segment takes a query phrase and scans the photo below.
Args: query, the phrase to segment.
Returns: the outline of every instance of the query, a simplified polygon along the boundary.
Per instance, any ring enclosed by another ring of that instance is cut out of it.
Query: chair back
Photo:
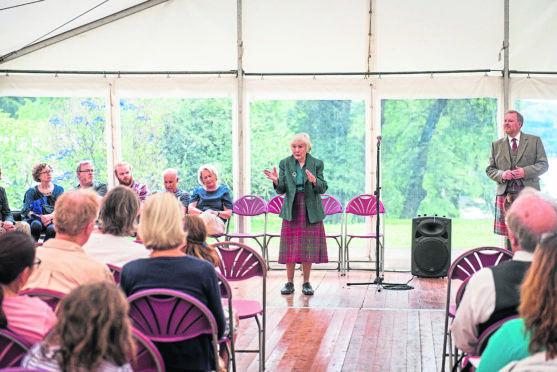
[[[113,276],[113,277],[115,284],[119,284],[120,282],[120,278],[121,268],[117,266],[108,263],[106,264]]]
[[[339,200],[332,196],[328,194],[322,194],[321,197],[325,214],[326,215],[331,215],[341,213],[343,213],[343,209],[342,205]]]
[[[12,332],[6,329],[0,329],[0,368],[13,367],[19,366],[21,363],[21,361],[28,351],[30,347],[29,343],[28,343]]]
[[[222,242],[213,244],[220,257],[220,262],[219,269],[223,276],[229,281],[239,281],[251,278],[257,276],[266,277],[266,267],[265,262],[261,256],[254,250],[250,247],[244,244],[236,242]]]
[[[20,292],[19,295],[25,295],[34,297],[38,297],[49,305],[52,309],[54,311],[58,305],[60,301],[65,295],[65,293],[60,292],[48,289],[40,288],[32,288]]]
[[[254,195],[245,195],[240,198],[233,203],[233,213],[244,216],[255,216],[266,213],[267,208],[267,204],[264,199],[258,196]]]
[[[465,280],[476,272],[483,268],[490,267],[513,258],[513,253],[505,249],[494,247],[480,247],[468,251],[459,256],[452,264],[449,269],[448,276],[448,280]]]
[[[479,336],[472,355],[479,356],[482,354],[485,349],[490,338],[503,324],[510,320],[519,318],[519,315],[513,315],[500,320],[490,326],[484,331]]]
[[[267,204],[267,213],[278,214],[276,215],[280,214],[280,211],[284,202],[284,196],[282,193],[281,195],[277,195],[272,198]]]
[[[369,194],[363,194],[355,197],[350,200],[347,204],[345,210],[346,213],[362,216],[373,216],[377,214],[376,201],[376,196]],[[385,209],[383,203],[379,200],[379,213],[385,213]]]
[[[142,333],[136,329],[132,327],[132,338],[135,344],[136,349],[135,356],[135,360],[130,363],[134,371],[141,372],[139,371],[148,372],[165,372],[164,362],[161,355],[155,345]]]

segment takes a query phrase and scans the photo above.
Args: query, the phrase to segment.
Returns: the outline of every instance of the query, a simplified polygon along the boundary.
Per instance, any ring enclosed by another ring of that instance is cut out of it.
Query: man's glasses
[[[83,170],[80,170],[79,173],[91,173],[91,174],[95,172],[95,170],[93,169],[87,169]]]
[[[39,266],[41,263],[42,262],[40,258],[37,258],[35,262],[34,262],[29,266],[31,267],[37,265],[35,266]]]

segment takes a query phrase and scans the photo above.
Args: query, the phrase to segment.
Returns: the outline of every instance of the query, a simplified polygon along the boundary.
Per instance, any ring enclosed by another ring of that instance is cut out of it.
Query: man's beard
[[[133,177],[130,177],[130,179],[128,183],[126,183],[121,179],[117,177],[120,185],[128,186],[128,187],[132,185],[133,183]]]

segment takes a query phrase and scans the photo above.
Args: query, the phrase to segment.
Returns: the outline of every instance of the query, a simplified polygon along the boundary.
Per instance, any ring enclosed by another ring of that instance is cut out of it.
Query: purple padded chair
[[[229,333],[225,335],[229,342],[230,347],[229,358],[228,364],[233,366],[233,372],[236,372],[235,348],[234,341],[234,315],[232,303],[232,290],[227,280],[221,273],[217,271],[217,274],[221,296],[223,303],[224,311],[228,313],[228,327]]]
[[[283,194],[277,195],[272,198],[267,204],[267,218],[271,214],[279,215],[281,209],[284,202],[284,196]],[[279,238],[281,235],[280,231],[278,232],[266,232],[266,240],[265,244],[266,248],[266,257],[264,257],[267,263],[267,268],[270,269],[269,248],[269,243],[272,238]]]
[[[215,370],[219,370],[217,324],[210,310],[198,300],[191,296],[179,291],[164,289],[152,289],[138,292],[127,298],[130,306],[129,315],[132,321],[132,325],[152,341],[159,342],[175,342],[187,340],[205,334],[212,335],[212,344],[215,362]]]
[[[115,284],[119,285],[120,279],[121,267],[119,267],[108,263],[106,264],[113,276]]]
[[[379,233],[378,237],[374,227],[373,232],[368,233],[364,232],[350,233],[348,231],[348,215],[351,215],[367,217],[372,217],[377,215],[376,200],[376,196],[369,194],[363,194],[355,197],[348,202],[345,208],[346,219],[345,222],[344,246],[345,270],[350,270],[349,245],[353,238],[364,239],[377,239],[381,238],[379,257],[375,257],[375,265],[379,265],[381,273],[383,270],[384,228],[385,224],[383,222],[383,233]],[[385,209],[383,204],[380,200],[379,209],[379,213],[384,215]],[[369,261],[354,261],[351,262],[371,262]]]
[[[213,243],[220,257],[220,261],[219,270],[228,282],[233,282],[246,280],[258,276],[262,278],[261,293],[261,301],[237,299],[232,299],[232,306],[237,312],[240,319],[254,318],[258,327],[258,336],[259,345],[258,349],[254,349],[234,350],[237,352],[254,352],[259,353],[259,370],[264,372],[265,366],[265,343],[266,321],[266,264],[262,257],[254,250],[248,246],[240,243],[232,242]]]
[[[251,217],[258,216],[263,214],[265,217],[263,232],[238,232],[226,233],[226,240],[237,239],[251,239],[255,240],[261,249],[262,256],[265,257],[265,244],[266,222],[267,203],[261,197],[253,195],[246,195],[233,202],[233,214],[241,216]]]
[[[51,307],[54,312],[60,301],[66,294],[64,293],[48,289],[40,288],[32,288],[20,292],[19,295],[25,295],[34,297],[38,297],[45,302]]]
[[[136,346],[135,361],[130,362],[134,371],[139,372],[165,372],[164,362],[159,352],[156,347],[145,335],[135,328],[132,328],[132,338]]]
[[[27,353],[31,345],[27,342],[12,332],[6,329],[0,329],[0,368],[13,367],[19,366],[23,358]]]
[[[338,254],[338,265],[337,270],[340,271],[343,264],[343,256],[342,251],[343,245],[342,241],[343,223],[343,209],[342,205],[339,200],[332,196],[328,194],[322,194],[321,197],[324,210],[326,216],[328,216],[340,213],[340,229],[339,233],[326,233],[326,238],[334,239],[337,244],[339,249]]]
[[[467,251],[453,261],[448,272],[448,277],[446,301],[443,348],[442,361],[442,371],[445,371],[445,357],[447,354],[447,344],[448,342],[449,358],[450,363],[449,368],[450,370],[458,356],[458,352],[455,348],[453,355],[452,341],[449,326],[449,318],[454,318],[456,311],[456,304],[451,304],[451,289],[453,281],[459,281],[459,288],[462,288],[457,295],[461,298],[463,294],[463,284],[476,272],[483,268],[490,267],[511,259],[514,254],[510,251],[496,247],[481,247]]]

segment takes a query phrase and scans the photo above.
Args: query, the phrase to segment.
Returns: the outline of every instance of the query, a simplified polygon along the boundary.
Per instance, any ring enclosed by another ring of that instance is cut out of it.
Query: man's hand
[[[511,172],[513,176],[514,179],[519,179],[524,178],[524,169],[522,168],[516,167],[516,169]]]
[[[513,171],[508,170],[503,173],[502,178],[505,180],[510,180],[514,178],[513,175]]]

